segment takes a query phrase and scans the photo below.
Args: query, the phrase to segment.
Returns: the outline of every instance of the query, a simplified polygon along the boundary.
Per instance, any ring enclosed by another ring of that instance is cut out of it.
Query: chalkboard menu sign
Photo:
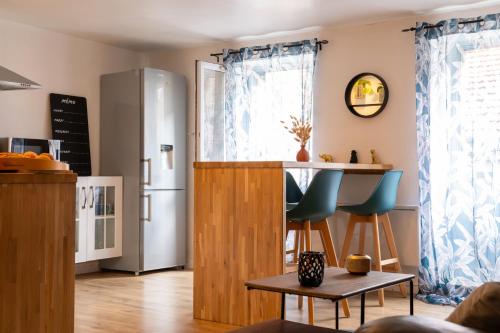
[[[61,141],[60,161],[69,164],[71,170],[81,176],[91,176],[91,162],[90,155],[89,136],[86,98],[52,93],[50,96],[50,101],[52,124],[52,134],[53,138]]]

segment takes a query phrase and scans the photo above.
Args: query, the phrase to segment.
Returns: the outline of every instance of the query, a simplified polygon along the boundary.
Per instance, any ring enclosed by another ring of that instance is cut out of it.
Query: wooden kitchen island
[[[21,333],[63,332],[70,333],[74,331],[74,295],[75,207],[76,175],[71,172],[45,172],[9,173],[0,173],[0,332]]]
[[[269,161],[265,162],[194,162],[194,207],[195,211],[194,242],[194,318],[236,325],[246,325],[280,317],[280,295],[261,291],[248,292],[244,286],[246,281],[285,273],[285,173],[286,169],[304,168],[321,169],[342,169],[347,174],[382,174],[393,167],[388,164],[359,164]]]

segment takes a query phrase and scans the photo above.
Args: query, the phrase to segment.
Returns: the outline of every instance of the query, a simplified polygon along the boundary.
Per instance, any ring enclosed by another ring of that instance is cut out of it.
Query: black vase
[[[324,275],[325,258],[323,253],[312,251],[307,251],[300,253],[299,257],[298,266],[298,279],[301,286],[308,287],[317,287],[322,283]]]

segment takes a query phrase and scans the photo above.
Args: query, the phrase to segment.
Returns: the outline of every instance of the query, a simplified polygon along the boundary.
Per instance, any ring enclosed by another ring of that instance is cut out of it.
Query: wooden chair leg
[[[350,214],[350,216],[347,229],[346,234],[343,245],[340,260],[340,267],[345,267],[345,260],[348,254],[351,242],[354,234],[354,230],[356,222],[356,216],[352,214]]]
[[[319,222],[317,228],[319,232],[323,247],[325,251],[326,259],[328,266],[338,267],[338,263],[336,254],[335,249],[333,245],[333,241],[330,233],[330,229],[326,219]]]
[[[373,214],[370,219],[371,224],[372,222],[373,235],[374,251],[374,255],[375,269],[378,271],[382,271],[381,258],[381,253],[379,233],[378,223],[378,219],[376,214]],[[384,292],[383,288],[378,290],[378,295],[379,305],[382,306],[384,305]]]
[[[383,227],[387,242],[388,247],[392,258],[396,258],[398,261],[394,263],[397,272],[402,272],[398,254],[392,229],[389,218],[388,213],[383,214],[379,217],[381,218]],[[403,283],[399,285],[400,291],[403,297],[407,297],[407,292],[406,285]]]
[[[311,237],[311,224],[308,220],[304,222],[305,243],[305,247],[306,251],[310,251],[312,250]],[[313,299],[312,297],[308,297],[308,307],[309,323],[310,325],[314,325],[314,304]]]
[[[318,222],[319,226],[319,230],[320,236],[326,256],[328,266],[339,267],[335,250],[328,222],[325,218],[322,222]],[[342,302],[343,311],[346,317],[350,317],[350,310],[348,302],[345,298]]]
[[[361,223],[360,226],[359,240],[358,249],[358,253],[360,254],[364,254],[365,248],[365,243],[366,225],[365,223]]]
[[[295,233],[294,238],[293,259],[293,263],[297,263],[298,259],[299,245],[299,236],[300,232],[299,230],[295,230],[294,233]]]
[[[298,230],[299,236],[299,253],[303,252],[304,250],[304,233],[301,229],[299,232]],[[301,309],[302,309],[303,305],[303,296],[298,296],[298,308]]]

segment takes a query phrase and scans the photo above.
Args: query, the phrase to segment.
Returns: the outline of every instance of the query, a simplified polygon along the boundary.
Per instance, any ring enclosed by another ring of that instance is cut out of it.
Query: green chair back
[[[287,171],[286,174],[286,202],[289,203],[297,203],[301,200],[303,196],[302,192],[291,173]]]
[[[397,195],[398,186],[403,173],[401,170],[392,170],[386,172],[380,180],[375,189],[367,201],[362,204],[345,206],[338,207],[340,210],[357,215],[366,216],[376,214],[380,215],[388,212],[395,207]]]
[[[287,212],[287,221],[302,221],[309,220],[312,222],[320,221],[332,215],[336,211],[337,197],[343,174],[343,170],[320,170],[314,177],[311,183],[296,207]]]
[[[371,212],[371,214],[383,214],[391,210],[395,207],[397,196],[398,186],[403,173],[403,171],[399,170],[392,170],[386,172],[380,180],[371,196],[369,198],[362,206],[365,206],[364,209]]]

